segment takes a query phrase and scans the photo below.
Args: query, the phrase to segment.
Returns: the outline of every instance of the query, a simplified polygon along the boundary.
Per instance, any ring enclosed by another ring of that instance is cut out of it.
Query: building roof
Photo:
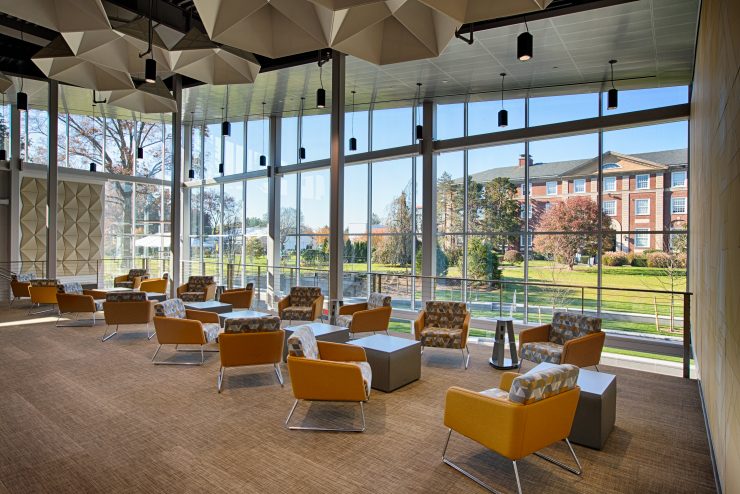
[[[534,163],[530,168],[530,179],[554,178],[571,175],[580,167],[595,160],[595,158]],[[683,166],[687,165],[687,148],[627,155],[622,153],[614,153],[622,156],[629,157],[656,163],[668,167]],[[499,177],[507,178],[513,181],[524,181],[524,168],[519,166],[507,166],[494,168],[471,175],[474,180],[480,182],[487,182]],[[612,151],[607,151],[603,154],[608,155]]]

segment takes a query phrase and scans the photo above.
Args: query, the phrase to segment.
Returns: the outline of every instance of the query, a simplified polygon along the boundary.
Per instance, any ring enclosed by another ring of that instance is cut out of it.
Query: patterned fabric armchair
[[[285,333],[280,327],[280,318],[276,316],[268,317],[246,318],[235,318],[226,320],[224,331],[218,338],[221,364],[217,380],[217,389],[220,394],[222,389],[225,367],[233,367],[272,364],[279,383],[282,387],[284,383],[280,368],[285,338]]]
[[[387,333],[392,310],[391,305],[391,296],[380,293],[371,293],[368,298],[367,302],[345,305],[340,307],[337,319],[337,325],[347,327],[351,333],[384,331]]]
[[[577,475],[582,473],[581,466],[568,439],[579,399],[580,389],[577,385],[579,369],[572,365],[559,365],[548,369],[523,375],[508,371],[502,375],[499,387],[480,392],[471,391],[458,387],[448,388],[445,402],[444,423],[449,430],[442,461],[482,485],[492,492],[498,492],[451,461],[446,455],[452,430],[473,440],[513,462],[518,491],[522,493],[517,467],[517,461],[533,453]],[[560,440],[566,442],[577,468],[571,467],[537,452]],[[497,427],[491,428],[493,422]]]
[[[184,302],[198,302],[214,300],[217,286],[213,276],[190,276],[187,283],[182,285],[177,288],[177,297],[181,299]]]
[[[146,269],[130,269],[128,274],[118,276],[114,278],[114,287],[126,288],[135,289],[139,288],[141,281],[148,278],[148,273]]]
[[[25,298],[30,298],[29,288],[31,284],[30,282],[34,277],[33,273],[27,273],[25,274],[11,274],[11,278],[10,285],[13,298],[11,301],[11,305],[17,300]]]
[[[322,314],[324,299],[320,287],[311,287],[295,286],[291,288],[289,296],[285,297],[278,302],[278,312],[282,320],[313,321],[320,318]]]
[[[88,290],[84,290],[79,282],[69,282],[58,285],[57,299],[59,312],[59,317],[55,325],[59,327],[70,326],[94,326],[96,323],[96,312],[103,310],[103,305],[101,301],[96,301],[93,295],[93,291]],[[92,314],[92,319],[89,324],[82,323],[60,324],[61,315],[70,314],[74,317],[83,313],[88,313]]]
[[[106,328],[101,340],[104,342],[116,335],[120,325],[146,325],[147,331],[147,338],[151,339],[155,334],[150,332],[150,326],[154,313],[154,301],[149,301],[145,292],[123,291],[107,292],[103,307],[106,324]],[[115,331],[108,335],[109,327],[115,325]]]
[[[224,303],[230,303],[234,308],[245,309],[249,309],[251,308],[254,292],[254,287],[253,283],[248,283],[246,287],[226,290],[221,294],[219,300]]]
[[[363,402],[368,401],[372,380],[372,372],[363,348],[355,345],[317,341],[309,326],[298,326],[288,340],[288,356],[287,360],[295,402],[284,424],[290,429],[355,432],[365,431],[365,422]],[[362,428],[289,427],[290,420],[300,400],[320,401],[355,402],[360,404]]]
[[[435,301],[427,301],[424,310],[420,311],[419,315],[414,323],[414,332],[416,340],[421,341],[422,353],[425,346],[431,347],[459,349],[463,352],[463,362],[466,370],[469,366],[470,354],[467,344],[470,316],[465,303],[461,302]],[[467,359],[464,355],[467,350]]]
[[[601,319],[582,315],[563,312],[554,312],[552,323],[522,331],[519,336],[519,350],[521,358],[537,363],[545,362],[557,364],[572,364],[580,367],[597,366],[600,360],[601,354],[605,339],[605,335],[601,330]]]
[[[204,361],[204,347],[207,343],[216,341],[219,337],[220,327],[218,313],[186,309],[182,300],[175,298],[154,304],[154,324],[156,331],[158,346],[152,358],[152,363],[160,365],[202,365]],[[154,361],[163,345],[186,345],[200,345],[201,362],[180,362]]]
[[[36,314],[49,311],[54,310],[53,306],[52,308],[36,312],[31,312],[34,306],[39,307],[42,305],[50,305],[55,306],[57,303],[57,296],[59,281],[55,279],[35,279],[30,281],[30,285],[28,289],[32,305],[29,310],[29,314]]]

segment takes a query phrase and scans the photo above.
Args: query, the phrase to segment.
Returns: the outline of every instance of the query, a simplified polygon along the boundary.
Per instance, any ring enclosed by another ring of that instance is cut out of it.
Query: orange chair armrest
[[[425,310],[420,310],[416,320],[414,322],[414,331],[416,340],[421,340],[421,332],[425,326],[425,314],[426,316]]]
[[[207,343],[201,322],[196,320],[174,318],[155,316],[153,319],[159,344],[192,344],[203,345]]]
[[[321,355],[321,360],[351,362],[356,362],[367,361],[366,354],[364,348],[356,345],[321,341],[317,341],[320,357]]]
[[[81,312],[96,312],[95,300],[91,295],[81,294],[74,294],[58,293],[56,297],[60,312],[64,313]]]
[[[183,293],[187,292],[188,286],[188,284],[186,283],[177,287],[176,292],[178,296],[178,297]]]
[[[535,342],[544,342],[549,341],[549,336],[551,328],[551,324],[545,325],[523,330],[519,334],[519,349],[524,343]]]
[[[285,297],[284,297],[278,301],[278,313],[281,314],[283,310],[290,306],[290,297],[289,295]]]
[[[566,341],[563,347],[561,362],[575,365],[579,367],[588,367],[599,363],[606,336],[604,332],[600,331]]]
[[[461,336],[462,341],[461,342],[461,343],[464,348],[467,344],[467,340],[469,333],[469,328],[470,324],[471,316],[470,312],[467,312],[466,316],[463,323],[463,328]]]
[[[296,399],[324,401],[365,401],[367,398],[360,369],[356,364],[302,358],[289,356],[287,360],[293,392]]]
[[[118,276],[117,275],[114,279],[114,283],[118,282],[127,281],[128,281],[128,275],[126,274]]]
[[[392,309],[390,306],[371,309],[355,311],[353,315],[351,327],[352,332],[386,331],[389,325]]]
[[[205,299],[206,301],[215,299],[215,295],[217,287],[218,286],[214,283],[215,284],[210,284],[206,286],[205,293]]]
[[[313,316],[312,320],[319,319],[322,315],[324,300],[324,296],[322,295],[315,299],[312,305],[313,309]]]
[[[217,313],[206,311],[194,310],[190,309],[186,309],[186,317],[187,319],[199,321],[203,323],[220,323],[219,318]]]
[[[514,379],[521,374],[514,372],[504,372],[501,377],[498,388],[506,392],[510,391],[511,385]]]
[[[361,303],[343,305],[339,310],[339,315],[349,315],[353,314],[358,311],[367,310],[367,305],[366,301]]]

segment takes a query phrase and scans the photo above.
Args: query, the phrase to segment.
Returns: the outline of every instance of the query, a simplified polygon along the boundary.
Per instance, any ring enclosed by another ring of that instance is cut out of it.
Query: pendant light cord
[[[523,15],[525,26],[526,32],[529,32],[528,26],[526,18],[526,14],[524,17]]]
[[[354,137],[354,126],[355,106],[355,93],[356,93],[353,89],[352,94],[352,110],[351,125],[352,137]]]
[[[501,95],[501,107],[503,110],[504,106],[504,87],[505,73],[501,73],[500,75],[502,76]]]
[[[263,154],[265,151],[265,103],[263,100],[262,105],[262,130],[263,150]]]
[[[611,76],[612,88],[615,89],[614,80],[614,71],[613,73],[614,62],[610,62],[611,72]]]

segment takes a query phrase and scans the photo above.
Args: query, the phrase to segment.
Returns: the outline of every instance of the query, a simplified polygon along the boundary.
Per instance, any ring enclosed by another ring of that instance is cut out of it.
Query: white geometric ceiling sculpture
[[[100,91],[123,89],[131,89],[135,87],[131,77],[128,73],[101,66],[78,57],[76,57],[63,38],[59,36],[36,54],[32,60],[47,77],[69,84]]]
[[[523,14],[546,9],[553,0],[419,0],[462,24]]]
[[[328,34],[331,24],[332,12],[328,9],[305,0],[194,0],[195,5],[209,35],[212,40],[236,48],[272,58],[277,58],[328,47]]]
[[[136,89],[112,91],[106,100],[109,105],[127,109],[134,112],[147,113],[172,113],[177,111],[177,105],[171,94],[165,85],[159,77],[155,83],[146,83],[142,84]]]
[[[459,25],[455,20],[422,3],[418,0],[387,0],[335,12],[332,28],[331,47],[340,51],[379,65],[396,63],[435,57],[441,53],[453,37],[455,30]]]
[[[309,0],[314,3],[322,6],[334,11],[336,11],[359,6],[371,3],[377,3],[385,0]]]
[[[0,0],[0,11],[10,15],[59,32],[92,30],[110,28],[110,24],[101,0]]]
[[[13,81],[2,74],[0,74],[0,93],[5,93],[9,88],[13,86]]]
[[[173,66],[173,71],[208,84],[217,85],[253,83],[260,70],[259,62],[252,54],[233,48],[220,46],[214,43],[203,33],[197,30],[191,30],[172,48],[171,55]]]

